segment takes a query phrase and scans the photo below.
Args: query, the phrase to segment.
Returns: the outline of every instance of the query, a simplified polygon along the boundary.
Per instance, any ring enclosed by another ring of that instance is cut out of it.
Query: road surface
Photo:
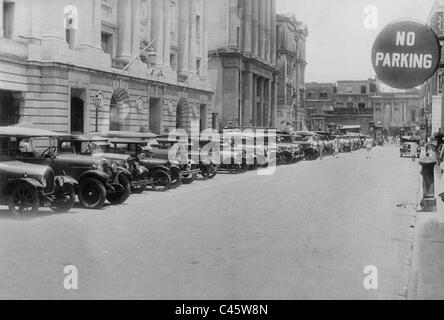
[[[42,211],[39,217],[29,221],[15,220],[8,215],[5,207],[0,207],[0,298],[57,299],[346,299],[405,299],[411,253],[411,228],[417,201],[419,165],[409,159],[400,159],[396,147],[375,147],[372,160],[365,160],[365,150],[341,155],[339,159],[328,157],[321,161],[305,162],[279,167],[273,176],[260,176],[255,172],[238,175],[221,174],[211,181],[199,182],[164,193],[147,192],[131,196],[127,204],[119,206],[109,206],[99,212],[75,208],[69,214],[55,215],[48,211]],[[378,290],[364,289],[365,266],[376,266]],[[78,269],[78,290],[67,290],[64,285],[70,273],[64,274],[64,268],[71,265]]]

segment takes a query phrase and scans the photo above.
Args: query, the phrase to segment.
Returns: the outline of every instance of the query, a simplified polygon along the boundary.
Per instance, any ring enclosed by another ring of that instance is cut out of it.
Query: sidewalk
[[[433,213],[426,213],[418,212],[416,220],[416,230],[413,253],[413,257],[408,294],[408,299],[413,300],[415,299],[420,300],[439,300],[444,299],[444,204],[438,194],[444,192],[444,178],[439,169],[435,171],[435,193],[437,201],[437,212]]]

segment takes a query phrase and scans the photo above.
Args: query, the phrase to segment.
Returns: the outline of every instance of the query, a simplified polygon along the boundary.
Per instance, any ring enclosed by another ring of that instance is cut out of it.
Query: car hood
[[[0,172],[7,172],[11,175],[14,175],[23,177],[23,174],[26,173],[30,177],[40,177],[45,175],[48,170],[52,170],[47,166],[34,164],[17,161],[0,161]]]
[[[106,158],[102,157],[92,157],[88,155],[82,155],[71,153],[73,154],[61,154],[57,155],[56,159],[60,161],[66,162],[70,164],[71,165],[88,165],[86,166],[95,165],[99,165],[103,163],[104,162],[108,162]]]
[[[107,153],[97,153],[92,155],[94,159],[95,158],[104,158],[112,160],[123,161],[128,161],[131,157],[132,156],[123,154]]]

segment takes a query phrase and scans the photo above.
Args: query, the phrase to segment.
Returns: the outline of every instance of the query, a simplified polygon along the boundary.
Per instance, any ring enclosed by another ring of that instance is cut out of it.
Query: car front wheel
[[[167,191],[170,189],[171,183],[171,178],[168,173],[165,172],[161,170],[158,170],[152,174],[152,187],[154,191],[162,192]]]
[[[116,191],[118,192],[108,194],[106,198],[112,205],[118,205],[123,203],[129,198],[131,191],[131,187],[129,179],[124,174],[120,174],[118,177],[119,184],[122,188],[123,189]]]
[[[80,182],[79,193],[79,200],[82,206],[88,209],[98,209],[102,208],[105,202],[106,198],[106,188],[102,182],[94,178],[86,178]]]
[[[22,185],[14,187],[11,193],[8,203],[9,209],[12,215],[19,217],[28,218],[36,216],[39,208],[40,202],[39,196],[37,190],[27,185]]]
[[[61,192],[57,195],[57,199],[53,202],[51,206],[51,210],[56,213],[66,213],[72,208],[75,201],[75,191],[73,186],[66,183],[63,187]]]

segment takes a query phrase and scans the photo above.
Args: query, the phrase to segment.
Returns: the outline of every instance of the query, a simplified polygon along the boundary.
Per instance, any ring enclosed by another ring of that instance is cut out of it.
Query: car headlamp
[[[41,180],[41,182],[44,188],[46,188],[47,184],[47,181],[45,177],[42,177]]]
[[[55,184],[59,187],[63,187],[65,182],[63,177],[57,177],[55,181]]]
[[[115,163],[114,162],[111,166],[111,169],[113,173],[117,172],[118,168],[117,164]]]

